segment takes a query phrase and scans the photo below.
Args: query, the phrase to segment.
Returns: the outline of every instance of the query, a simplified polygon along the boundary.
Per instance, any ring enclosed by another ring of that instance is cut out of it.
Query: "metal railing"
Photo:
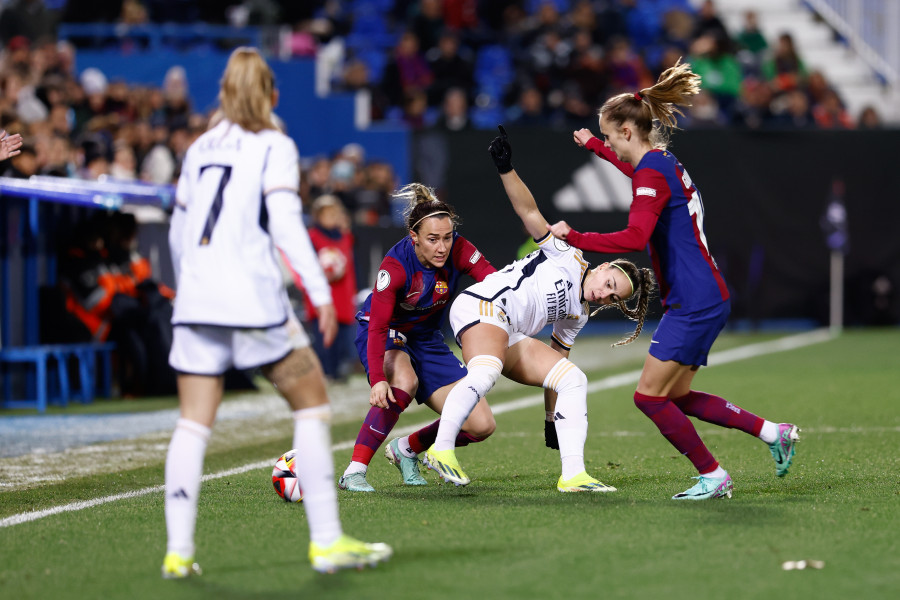
[[[803,1],[837,32],[846,39],[849,45],[892,87],[896,90],[900,87],[900,0],[805,0]]]

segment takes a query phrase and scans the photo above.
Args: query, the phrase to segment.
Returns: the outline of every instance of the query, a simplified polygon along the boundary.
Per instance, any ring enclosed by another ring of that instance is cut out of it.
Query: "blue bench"
[[[86,343],[82,344],[64,344],[11,347],[0,349],[0,366],[4,374],[4,386],[3,407],[8,408],[35,408],[42,414],[50,403],[66,406],[70,399],[78,399],[83,403],[90,403],[97,394],[108,398],[111,394],[111,353],[115,346],[113,343]],[[26,374],[26,399],[13,399],[11,379],[8,375],[9,367],[14,364],[33,365]],[[80,387],[74,390],[69,378],[69,363],[73,360],[77,363]],[[100,370],[98,374],[98,354]]]

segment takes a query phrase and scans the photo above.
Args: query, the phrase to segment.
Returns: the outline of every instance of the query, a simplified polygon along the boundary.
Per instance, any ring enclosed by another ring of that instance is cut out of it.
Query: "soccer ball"
[[[293,449],[280,456],[274,466],[272,474],[272,482],[276,493],[286,502],[300,502],[302,499],[302,492],[300,485],[293,468],[296,455],[298,451]]]

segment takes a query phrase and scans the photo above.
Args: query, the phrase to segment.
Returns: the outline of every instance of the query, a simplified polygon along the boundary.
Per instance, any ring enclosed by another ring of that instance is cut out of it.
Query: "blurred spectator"
[[[529,48],[529,76],[535,86],[548,96],[559,90],[562,86],[569,63],[572,50],[572,45],[562,37],[560,31],[554,27],[544,31]]]
[[[10,108],[13,108],[24,123],[32,123],[46,120],[48,115],[47,107],[36,97],[34,86],[29,83],[27,68],[13,67],[7,71],[2,80],[2,92]]]
[[[373,83],[370,76],[370,70],[364,61],[358,58],[350,58],[345,64],[339,79],[333,83],[333,91],[338,92],[366,92],[370,95],[371,113],[371,119],[380,120],[384,118],[389,108],[390,102],[382,87]]]
[[[119,22],[126,25],[139,25],[149,23],[149,14],[143,3],[138,0],[123,0]]]
[[[801,129],[807,129],[814,128],[816,123],[809,105],[808,96],[801,90],[795,89],[788,92],[775,100],[772,104],[777,108],[773,111],[775,115],[774,123],[783,127],[787,127]]]
[[[426,53],[438,45],[438,41],[444,31],[445,27],[443,0],[421,0],[417,10],[411,20],[410,30],[417,38],[422,52]]]
[[[137,178],[135,153],[131,145],[121,142],[117,142],[114,147],[113,160],[109,170],[110,176],[116,179],[126,181],[131,181]]]
[[[304,204],[311,203],[313,199],[330,191],[329,184],[331,165],[329,158],[320,156],[315,158],[311,163],[307,169],[301,171],[301,197],[304,201]]]
[[[410,88],[404,92],[402,110],[402,120],[414,130],[420,130],[432,124],[429,119],[430,116],[426,92],[420,88]]]
[[[438,106],[444,99],[448,91],[452,88],[460,88],[465,91],[467,97],[471,99],[474,86],[473,63],[468,53],[461,53],[459,37],[453,32],[446,32],[440,36],[436,47],[426,52],[426,59],[435,81],[428,89],[429,105]]]
[[[444,12],[444,19],[446,26],[450,29],[457,31],[466,31],[476,29],[480,27],[478,20],[478,4],[479,0],[443,0]]]
[[[27,144],[21,146],[19,154],[10,158],[3,164],[4,170],[1,174],[6,177],[26,179],[38,173],[38,162],[35,148]]]
[[[760,129],[772,124],[774,117],[771,108],[773,93],[772,89],[766,83],[754,78],[748,78],[742,83],[741,95],[732,115],[732,123],[752,129]]]
[[[519,99],[516,105],[507,111],[507,120],[511,123],[524,126],[541,125],[546,125],[550,120],[549,114],[545,106],[543,95],[537,88],[530,87],[523,90],[520,94]]]
[[[670,46],[663,49],[658,61],[653,67],[653,76],[657,81],[661,74],[668,69],[676,65],[679,60],[685,56],[685,54],[678,47]]]
[[[163,109],[166,125],[171,129],[186,127],[191,110],[188,83],[185,70],[180,64],[169,68],[165,74],[162,91],[163,95]]]
[[[78,165],[78,172],[80,177],[84,179],[94,180],[98,179],[101,175],[108,175],[109,173],[111,159],[110,150],[104,138],[98,134],[89,134],[82,139],[80,146]]]
[[[3,7],[0,11],[0,40],[7,41],[19,36],[29,40],[35,40],[42,37],[48,37],[54,35],[59,16],[53,11],[48,10],[42,0],[9,0],[3,3]]]
[[[710,35],[715,38],[724,40],[729,43],[731,42],[730,36],[728,31],[718,14],[717,9],[713,0],[704,0],[698,12],[693,35],[694,39],[704,36]]]
[[[876,109],[871,105],[867,105],[862,110],[858,119],[858,128],[863,129],[880,129],[882,125],[880,116]]]
[[[356,192],[358,188],[356,184],[357,169],[353,161],[343,158],[339,158],[330,165],[329,177],[325,188],[326,192],[335,195],[349,211],[354,212],[357,204],[356,197]]]
[[[115,211],[107,219],[104,245],[107,251],[106,264],[115,284],[115,290],[109,306],[110,340],[115,341],[120,359],[119,380],[123,396],[172,395],[176,390],[174,370],[167,363],[172,340],[172,327],[171,323],[173,291],[154,280],[150,262],[137,252],[138,225],[134,215]]]
[[[43,148],[43,153],[39,152],[41,167],[40,174],[62,177],[75,177],[76,171],[72,155],[72,146],[67,136],[53,133],[44,137],[42,144]]]
[[[352,162],[357,172],[358,172],[364,168],[366,161],[366,155],[365,150],[359,143],[349,143],[342,147],[335,160],[345,159]]]
[[[758,65],[761,60],[763,55],[768,48],[768,43],[765,37],[759,28],[757,12],[753,10],[749,10],[744,13],[744,21],[742,27],[735,40],[739,48],[748,52],[753,58],[753,62]]]
[[[306,296],[305,307],[308,323],[307,330],[312,333],[314,347],[320,359],[325,376],[331,380],[344,380],[351,371],[356,358],[354,342],[356,327],[355,315],[357,311],[355,300],[357,290],[353,252],[354,238],[351,232],[349,218],[340,200],[335,195],[322,195],[314,201],[311,209],[312,225],[309,229],[309,236],[330,286],[338,323],[338,333],[331,347],[325,348],[319,328],[315,308]],[[303,285],[295,273],[294,282],[299,288]]]
[[[818,104],[824,100],[826,94],[830,89],[824,74],[818,70],[814,70],[808,74],[806,85],[806,92],[812,105]]]
[[[807,72],[805,66],[796,49],[792,35],[788,33],[782,33],[779,38],[770,58],[763,63],[762,70],[764,76],[776,90],[781,92],[794,90],[805,85]]]
[[[436,127],[444,131],[451,132],[463,131],[472,129],[472,124],[469,115],[469,110],[467,94],[464,89],[457,87],[447,89],[442,106],[442,111],[436,123]]]
[[[613,94],[623,92],[634,92],[651,85],[655,82],[642,59],[633,49],[630,42],[624,38],[618,37],[611,41],[607,54],[607,70],[610,80],[610,86]]]
[[[827,89],[824,94],[821,100],[812,107],[812,113],[818,127],[822,129],[853,129],[853,123],[852,119],[844,107],[837,93],[832,89]]]
[[[701,92],[693,98],[691,106],[687,114],[686,126],[693,128],[714,128],[722,126],[726,123],[726,119],[721,110],[719,104],[715,95],[705,90],[701,90]]]
[[[694,72],[701,76],[703,90],[712,94],[721,111],[726,115],[731,114],[740,92],[742,77],[742,72],[739,64],[730,50],[730,41],[719,32],[701,35],[692,44],[692,56],[690,60]]]
[[[136,252],[137,224],[132,214],[95,212],[74,226],[71,240],[61,245],[59,277],[66,310],[81,323],[83,331],[69,330],[64,341],[116,341],[117,378],[122,396],[137,397],[146,394],[173,394],[175,389],[175,374],[168,365],[168,355],[171,342],[171,290],[153,280],[149,262]]]
[[[417,90],[426,90],[432,83],[433,77],[427,63],[419,50],[419,40],[413,32],[404,32],[394,50],[393,56],[386,66],[381,87],[392,106],[403,106],[410,92]]]
[[[392,206],[391,202],[393,191],[398,187],[393,167],[388,163],[380,161],[375,161],[365,167],[363,174],[362,183],[356,194],[357,208],[352,221],[358,224],[372,226],[390,226],[392,219]]]
[[[578,29],[573,38],[573,48],[568,66],[565,73],[565,80],[576,87],[581,100],[590,106],[596,108],[602,101],[603,94],[607,86],[607,77],[602,48],[594,43],[588,30]]]

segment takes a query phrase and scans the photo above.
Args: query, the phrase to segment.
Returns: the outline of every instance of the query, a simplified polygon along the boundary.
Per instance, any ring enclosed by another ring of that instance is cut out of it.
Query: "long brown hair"
[[[648,140],[654,148],[663,149],[667,146],[672,130],[677,129],[677,116],[684,114],[678,106],[691,106],[690,98],[700,92],[700,76],[692,72],[690,63],[683,63],[680,58],[676,64],[662,73],[657,83],[634,94],[623,93],[611,98],[604,103],[599,112],[609,121],[617,126],[621,126],[627,121],[633,122],[639,135]]]
[[[408,230],[417,232],[423,220],[431,216],[443,218],[449,217],[454,227],[458,226],[459,218],[454,208],[450,205],[438,199],[433,188],[420,183],[410,183],[394,193],[392,197],[406,202],[403,214]]]
[[[627,345],[636,339],[641,333],[649,306],[651,295],[656,284],[652,271],[647,268],[639,268],[627,259],[618,258],[609,263],[623,270],[634,287],[631,297],[636,299],[634,308],[629,307],[624,300],[618,297],[616,303],[600,306],[591,313],[591,317],[603,308],[616,307],[629,319],[638,322],[634,331],[629,337],[620,340],[612,345],[613,347]]]
[[[219,93],[220,109],[225,118],[246,130],[256,133],[264,129],[277,129],[272,119],[274,83],[274,76],[269,66],[256,49],[248,47],[239,47],[234,50],[230,56],[221,80]]]

